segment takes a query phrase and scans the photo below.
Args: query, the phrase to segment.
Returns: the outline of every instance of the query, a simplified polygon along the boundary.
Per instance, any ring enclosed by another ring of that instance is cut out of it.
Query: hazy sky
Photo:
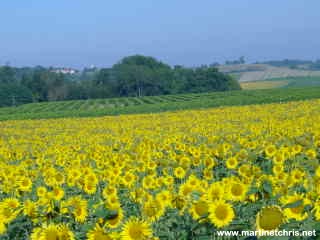
[[[248,61],[292,58],[313,59],[320,58],[320,0],[157,0],[7,0],[0,2],[0,65],[8,61],[14,66],[32,66],[36,65],[82,67],[93,64],[99,66],[110,66],[125,56],[135,54],[141,54],[153,56],[172,65],[177,64],[188,66],[207,64],[217,61],[222,62],[228,59],[234,59],[244,55]]]

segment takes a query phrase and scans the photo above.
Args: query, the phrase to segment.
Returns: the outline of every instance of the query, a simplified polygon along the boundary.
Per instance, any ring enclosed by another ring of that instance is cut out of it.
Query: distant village
[[[51,69],[50,71],[56,73],[61,74],[59,73],[64,74],[71,74],[71,75],[75,74],[79,72],[80,71],[75,69],[69,68],[53,68],[55,69]]]
[[[74,68],[64,67],[58,67],[60,68],[55,67],[51,67],[48,69],[52,72],[60,74],[68,74],[73,75],[78,73],[82,71]],[[95,65],[90,65],[90,67],[88,67],[84,68],[84,71],[92,71],[97,69]]]

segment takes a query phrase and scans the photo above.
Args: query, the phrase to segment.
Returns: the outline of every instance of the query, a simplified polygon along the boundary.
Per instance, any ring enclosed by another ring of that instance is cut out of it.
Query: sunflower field
[[[320,230],[320,170],[319,163],[320,141],[320,99],[295,102],[210,109],[135,115],[126,115],[95,118],[5,121],[0,123],[0,239],[63,240],[83,239],[94,240],[136,240],[211,239],[217,230],[270,230],[281,229]]]

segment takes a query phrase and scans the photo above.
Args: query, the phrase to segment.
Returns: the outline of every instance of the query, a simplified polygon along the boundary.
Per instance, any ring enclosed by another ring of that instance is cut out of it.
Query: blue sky
[[[193,0],[88,0],[12,0],[0,2],[0,65],[8,61],[15,66],[32,66],[36,65],[53,66],[67,66],[79,68],[93,64],[99,66],[110,66],[125,56],[136,54],[143,54],[155,57],[172,65],[177,64],[192,66],[203,64],[209,64],[216,61],[223,62],[228,59],[235,59],[243,55],[249,61],[291,58],[312,59],[320,58],[320,0],[314,0]]]

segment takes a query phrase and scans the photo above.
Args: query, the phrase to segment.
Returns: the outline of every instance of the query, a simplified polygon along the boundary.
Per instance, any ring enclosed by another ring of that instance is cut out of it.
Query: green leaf
[[[263,190],[269,194],[271,195],[272,193],[272,184],[268,181],[264,181],[263,184]]]
[[[291,203],[285,205],[284,208],[295,208],[301,206],[303,204],[303,200],[298,200],[298,201]]]
[[[258,188],[253,186],[254,187],[251,187],[249,191],[248,190],[247,195],[249,195],[254,194],[259,192],[259,189]]]

